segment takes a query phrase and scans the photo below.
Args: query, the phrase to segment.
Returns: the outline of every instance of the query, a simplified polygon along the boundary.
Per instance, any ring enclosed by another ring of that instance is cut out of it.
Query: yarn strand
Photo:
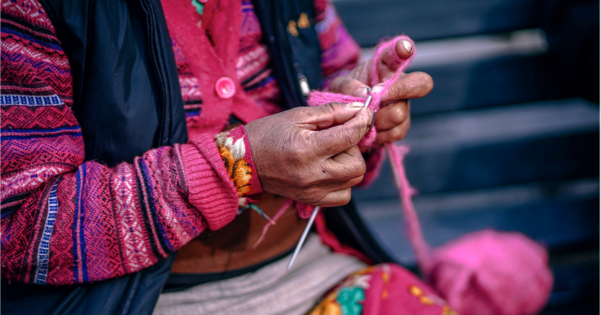
[[[400,146],[396,146],[392,143],[387,143],[385,147],[392,169],[402,206],[407,226],[408,236],[412,247],[416,256],[417,261],[422,272],[426,276],[430,273],[432,265],[432,261],[430,249],[423,236],[420,222],[413,204],[412,197],[416,192],[411,186],[407,178],[403,163],[404,157],[409,151],[409,147],[405,145]]]

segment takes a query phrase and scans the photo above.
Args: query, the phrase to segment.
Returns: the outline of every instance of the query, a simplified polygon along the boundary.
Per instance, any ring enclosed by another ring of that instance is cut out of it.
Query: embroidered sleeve
[[[72,111],[72,86],[68,60],[41,5],[33,0],[2,2],[0,110],[1,136],[1,246],[2,278],[28,283],[60,285],[98,281],[135,272],[150,266],[185,244],[206,229],[216,230],[227,224],[236,216],[239,196],[212,137],[205,135],[184,144],[150,150],[132,162],[110,167],[94,161],[84,161],[84,143],[79,125]]]
[[[240,126],[235,129],[218,134],[215,138],[217,147],[227,171],[230,179],[237,191],[239,199],[239,207],[245,207],[250,202],[254,202],[258,201],[262,193],[262,189],[259,181],[250,149],[248,138],[245,131],[244,126]]]
[[[315,3],[317,24],[316,29],[322,50],[321,59],[321,66],[324,79],[324,88],[328,86],[331,81],[337,77],[346,74],[358,64],[360,49],[358,45],[350,35],[339,17],[332,3],[328,0],[316,0]]]

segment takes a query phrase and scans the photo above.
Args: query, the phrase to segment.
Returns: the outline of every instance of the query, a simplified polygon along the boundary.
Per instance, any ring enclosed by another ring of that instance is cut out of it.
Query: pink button
[[[207,3],[208,0],[199,0],[199,2],[204,4]]]
[[[227,77],[223,77],[219,79],[218,79],[215,85],[215,91],[220,98],[224,99],[228,99],[234,96],[236,89],[234,82],[231,78]]]

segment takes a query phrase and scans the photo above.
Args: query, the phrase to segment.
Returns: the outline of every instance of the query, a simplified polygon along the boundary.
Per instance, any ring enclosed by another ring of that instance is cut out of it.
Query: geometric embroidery
[[[35,284],[46,284],[48,272],[49,253],[50,241],[58,209],[58,202],[57,191],[59,180],[53,186],[50,192],[50,195],[48,199],[48,210],[45,225],[39,247],[38,246],[37,261],[37,268],[35,274]]]
[[[0,105],[5,106],[11,105],[34,106],[54,106],[63,105],[64,103],[61,98],[57,95],[38,96],[26,95],[10,94],[6,95],[0,95]]]

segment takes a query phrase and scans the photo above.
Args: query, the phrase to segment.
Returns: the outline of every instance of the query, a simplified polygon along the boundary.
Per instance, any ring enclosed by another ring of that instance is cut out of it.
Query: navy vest
[[[187,141],[186,123],[175,60],[167,27],[160,0],[115,1],[83,0],[67,0],[61,1],[41,0],[54,25],[57,35],[69,60],[73,79],[73,111],[80,124],[85,145],[86,160],[97,160],[112,166],[124,161],[131,162],[134,158],[153,148]],[[292,1],[276,0],[256,0],[254,4],[273,60],[273,64],[285,101],[285,108],[306,105],[305,96],[299,85],[304,81],[313,89],[321,85],[320,48],[313,22],[308,28],[298,28],[298,35],[294,36],[286,30],[287,22],[299,20],[301,13],[306,13],[310,22],[314,20],[313,0]]]

